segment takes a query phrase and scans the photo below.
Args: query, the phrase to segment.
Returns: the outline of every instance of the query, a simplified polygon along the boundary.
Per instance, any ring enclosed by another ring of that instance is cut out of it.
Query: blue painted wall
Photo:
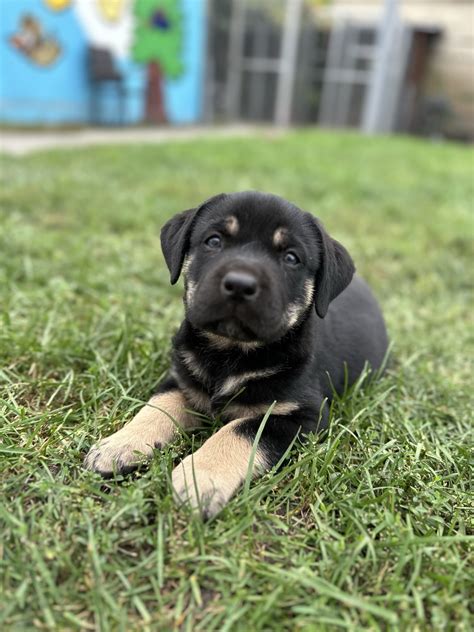
[[[0,122],[27,125],[83,124],[89,122],[90,106],[90,87],[86,70],[86,57],[89,35],[78,17],[75,4],[81,2],[93,2],[98,0],[72,0],[69,6],[60,11],[51,10],[43,0],[0,0]],[[177,79],[164,81],[164,97],[169,122],[176,124],[196,122],[201,117],[204,69],[205,10],[204,0],[177,0],[181,7],[183,18],[183,57],[184,73]],[[58,42],[61,52],[50,65],[40,66],[11,44],[11,38],[21,30],[21,18],[29,13],[41,26],[45,36]],[[144,115],[145,67],[134,62],[126,55],[115,58],[116,65],[125,75],[127,93],[125,110],[127,123],[134,124],[141,122]],[[112,88],[106,88],[103,92],[103,116],[105,124],[117,122],[117,106]]]

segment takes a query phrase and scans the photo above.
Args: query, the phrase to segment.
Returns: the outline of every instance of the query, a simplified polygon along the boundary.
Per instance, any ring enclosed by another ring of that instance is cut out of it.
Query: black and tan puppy
[[[105,475],[130,471],[143,459],[178,435],[178,426],[187,430],[199,425],[199,418],[188,411],[220,416],[226,423],[199,450],[187,457],[173,470],[172,479],[175,498],[199,509],[205,517],[216,515],[245,480],[254,439],[267,408],[277,400],[263,431],[254,460],[254,474],[261,473],[276,464],[296,435],[326,428],[328,421],[328,405],[334,389],[339,392],[358,378],[366,363],[378,370],[387,351],[387,335],[379,306],[364,281],[354,276],[354,263],[344,247],[328,235],[317,219],[277,196],[253,192],[217,195],[200,206],[177,215],[164,226],[161,235],[162,249],[174,285],[183,270],[185,278],[185,318],[174,340],[172,363],[169,374],[146,406],[119,431],[95,445],[86,457],[86,467]]]

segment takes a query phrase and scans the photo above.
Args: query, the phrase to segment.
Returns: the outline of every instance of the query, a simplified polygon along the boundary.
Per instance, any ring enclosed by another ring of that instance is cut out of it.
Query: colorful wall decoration
[[[10,37],[10,44],[21,53],[25,55],[32,62],[40,66],[48,66],[54,63],[60,54],[62,49],[61,45],[55,37],[48,35],[43,32],[43,27],[40,21],[32,15],[28,14],[23,14],[21,18],[21,22],[17,32]]]
[[[183,38],[182,17],[181,12],[175,0],[162,0],[159,4],[154,0],[136,0],[134,7],[134,12],[136,23],[132,53],[133,57],[137,62],[147,64],[146,109],[145,117],[147,121],[157,123],[164,123],[167,119],[164,102],[163,91],[163,82],[165,77],[176,78],[183,74],[184,69],[181,57],[181,53]]]
[[[70,124],[87,124],[91,119],[91,97],[93,88],[87,62],[89,47],[105,49],[112,55],[114,67],[123,80],[125,123],[175,124],[196,122],[201,114],[204,59],[205,0],[16,0],[0,3],[0,123],[39,125]],[[116,123],[115,91],[104,82],[100,93],[103,123]]]

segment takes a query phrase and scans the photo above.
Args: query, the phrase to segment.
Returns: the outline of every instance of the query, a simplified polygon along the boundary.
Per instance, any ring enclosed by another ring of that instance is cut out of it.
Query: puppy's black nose
[[[222,280],[221,287],[221,291],[224,296],[228,298],[232,298],[240,300],[251,300],[255,299],[259,291],[258,281],[254,275],[248,272],[240,271],[233,271],[226,274]]]

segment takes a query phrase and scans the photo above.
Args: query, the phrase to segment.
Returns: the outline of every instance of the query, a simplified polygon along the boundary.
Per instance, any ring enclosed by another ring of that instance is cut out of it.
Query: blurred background
[[[222,125],[242,122],[280,126],[301,125],[359,129],[368,133],[403,133],[471,142],[474,137],[474,3],[470,0],[162,0],[0,0],[0,124],[4,128],[111,126]]]

